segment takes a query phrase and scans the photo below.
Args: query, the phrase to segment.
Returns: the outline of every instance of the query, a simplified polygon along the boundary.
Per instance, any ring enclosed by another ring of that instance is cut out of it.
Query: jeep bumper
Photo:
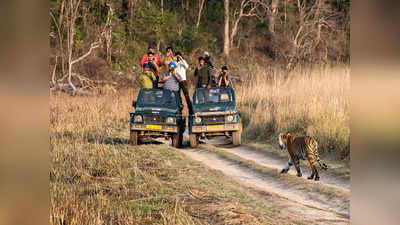
[[[191,131],[191,133],[200,133],[217,132],[234,131],[238,131],[240,128],[240,124],[238,123],[236,124],[230,124],[212,125],[206,125],[192,126]]]
[[[176,126],[166,125],[162,125],[138,124],[132,124],[131,122],[130,129],[132,130],[141,131],[160,132],[167,132],[178,133],[178,127]]]

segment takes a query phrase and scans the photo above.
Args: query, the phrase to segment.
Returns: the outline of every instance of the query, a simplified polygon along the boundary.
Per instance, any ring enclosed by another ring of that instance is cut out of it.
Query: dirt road
[[[249,187],[265,192],[266,198],[279,206],[288,213],[303,219],[309,224],[349,224],[349,209],[350,183],[325,174],[321,172],[321,181],[317,182],[313,181],[295,183],[266,174],[244,166],[237,162],[224,158],[213,152],[198,148],[192,149],[187,147],[179,150],[194,160],[200,161],[211,168],[221,171],[232,178]],[[216,140],[208,143],[215,145],[220,150],[227,151],[247,160],[251,160],[264,167],[280,169],[285,165],[285,161],[253,150],[247,146],[224,148],[225,144],[230,145],[221,140]],[[305,185],[319,185],[326,187],[327,191],[323,193],[310,191],[310,188],[306,188]],[[344,197],[336,198],[329,194],[330,189],[333,192],[342,193]],[[303,168],[303,178],[304,180],[310,171]],[[294,170],[285,176],[295,176]]]

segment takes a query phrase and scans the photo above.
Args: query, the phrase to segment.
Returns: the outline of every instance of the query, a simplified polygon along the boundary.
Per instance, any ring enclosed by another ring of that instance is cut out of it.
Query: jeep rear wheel
[[[190,147],[194,148],[197,147],[199,140],[198,141],[198,136],[195,134],[191,134],[189,135]]]
[[[131,131],[130,134],[130,144],[133,145],[137,145],[138,143],[138,132],[136,131]]]
[[[176,148],[179,148],[181,146],[182,142],[182,134],[178,133],[179,134],[174,134],[172,137],[172,146]]]

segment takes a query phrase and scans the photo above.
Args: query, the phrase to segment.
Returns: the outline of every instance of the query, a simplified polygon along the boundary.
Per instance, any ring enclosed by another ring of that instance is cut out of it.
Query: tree
[[[262,4],[262,0],[241,0],[240,5],[238,9],[234,10],[233,17],[233,26],[231,32],[229,32],[229,26],[230,22],[229,15],[229,0],[225,0],[224,3],[224,9],[225,13],[224,20],[224,54],[227,58],[229,55],[230,51],[233,46],[235,38],[238,32],[239,24],[242,18],[244,17],[248,17],[257,16],[256,9]]]
[[[203,8],[205,0],[199,0],[199,9],[197,21],[196,26],[198,28],[200,24],[200,21]]]
[[[279,2],[279,0],[272,0],[271,5],[271,9],[268,14],[269,20],[268,29],[269,31],[272,35],[275,34],[275,29],[276,17],[278,13],[277,10]]]
[[[229,57],[230,49],[230,44],[229,27],[229,0],[224,0],[224,45],[223,52],[225,57]]]

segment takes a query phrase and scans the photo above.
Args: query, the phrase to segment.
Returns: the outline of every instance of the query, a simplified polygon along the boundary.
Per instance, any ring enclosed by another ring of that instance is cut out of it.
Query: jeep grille
[[[202,119],[202,123],[206,125],[211,124],[224,124],[225,122],[225,116],[221,115],[217,116],[203,116]]]
[[[164,116],[158,115],[144,115],[144,123],[149,124],[156,124],[165,123],[166,118]]]

